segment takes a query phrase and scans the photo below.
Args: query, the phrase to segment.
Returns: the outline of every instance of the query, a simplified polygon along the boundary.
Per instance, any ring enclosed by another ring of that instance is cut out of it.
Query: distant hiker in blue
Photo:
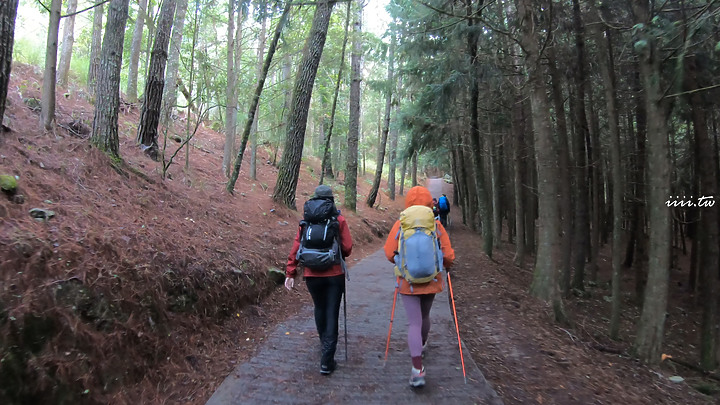
[[[329,186],[322,185],[315,188],[315,194],[304,204],[304,216],[299,225],[295,239],[287,261],[285,287],[292,291],[299,264],[304,266],[303,276],[314,303],[314,315],[322,352],[320,372],[326,375],[331,374],[335,369],[337,364],[334,358],[338,339],[338,322],[340,306],[345,289],[344,258],[351,254],[353,243],[347,222],[335,206],[333,192]]]
[[[446,194],[442,194],[442,195],[438,200],[438,209],[441,223],[444,227],[448,227],[448,215],[450,212],[450,204]]]

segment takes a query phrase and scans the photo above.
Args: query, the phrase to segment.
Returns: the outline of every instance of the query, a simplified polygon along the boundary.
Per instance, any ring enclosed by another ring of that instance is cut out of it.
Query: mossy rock
[[[285,272],[275,267],[272,267],[268,269],[268,276],[271,280],[277,284],[281,284],[284,282],[285,278]]]
[[[1,189],[6,192],[15,192],[17,188],[17,180],[15,176],[9,175],[0,175],[0,189]]]

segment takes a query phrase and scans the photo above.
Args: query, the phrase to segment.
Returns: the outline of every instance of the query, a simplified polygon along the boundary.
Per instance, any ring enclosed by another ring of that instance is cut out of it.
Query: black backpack
[[[300,246],[296,257],[302,265],[316,271],[327,270],[341,262],[341,256],[339,238],[339,223],[337,219],[339,212],[336,208],[332,199],[323,198],[309,199],[304,206],[304,217],[300,224],[301,229]]]

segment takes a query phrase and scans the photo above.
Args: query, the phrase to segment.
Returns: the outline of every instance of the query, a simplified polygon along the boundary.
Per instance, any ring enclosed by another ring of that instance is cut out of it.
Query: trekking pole
[[[344,329],[345,351],[345,357],[346,363],[348,360],[348,348],[347,325],[347,308],[346,301],[347,287],[347,283],[345,283],[343,291],[343,302],[344,324]],[[341,265],[346,277],[346,282],[349,281],[349,273],[347,269],[344,257],[341,256]]]
[[[463,371],[463,375],[465,380],[465,384],[467,384],[466,370],[465,370],[463,353],[462,349],[461,338],[460,340],[459,330],[455,305],[451,281],[450,273],[448,271],[447,275],[448,279],[448,283],[451,300],[457,335],[458,339],[459,349]]]
[[[383,366],[385,366],[387,359],[388,353],[391,334],[393,322],[394,314],[399,286],[399,276],[396,281],[395,289],[392,308],[389,328],[386,345],[385,356],[384,362]]]
[[[344,288],[345,292],[343,294],[343,301],[344,323],[344,329],[345,351],[345,357],[346,363],[348,360],[348,348],[347,327],[347,319],[346,298],[346,292],[347,288]]]

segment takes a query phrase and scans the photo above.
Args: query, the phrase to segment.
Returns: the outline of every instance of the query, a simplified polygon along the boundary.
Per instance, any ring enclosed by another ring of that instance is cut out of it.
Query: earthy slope
[[[227,373],[235,360],[251,353],[268,325],[292,313],[307,297],[280,293],[268,269],[282,269],[301,214],[275,205],[270,198],[277,173],[266,150],[259,149],[258,180],[252,181],[246,176],[248,161],[244,162],[234,197],[224,192],[225,179],[221,172],[223,136],[202,125],[192,144],[188,171],[184,171],[185,153],[178,154],[166,180],[161,180],[160,165],[144,156],[135,145],[138,110],[131,108],[120,118],[122,162],[113,162],[88,144],[86,129],[71,130],[92,123],[93,110],[82,88],[59,89],[56,133],[43,133],[33,99],[40,97],[41,80],[37,68],[15,64],[10,86],[7,124],[13,132],[0,134],[0,173],[19,176],[19,195],[0,199],[0,403],[93,403],[202,402]],[[345,212],[358,247],[356,257],[377,248],[398,212],[398,205],[383,196],[380,210],[360,206],[357,215]],[[317,160],[307,159],[301,171],[297,204],[302,204],[316,184]],[[34,207],[53,211],[55,216],[45,221],[32,218],[28,211]],[[368,182],[361,180],[359,193],[367,195]],[[181,118],[176,125],[182,129],[185,124]],[[169,150],[178,147],[172,141]]]
[[[453,277],[461,333],[479,367],[506,404],[642,404],[646,405],[663,404],[683,405],[720,403],[720,388],[717,375],[706,375],[666,359],[658,369],[640,364],[630,353],[640,309],[633,299],[634,283],[631,269],[623,277],[623,311],[620,341],[612,341],[607,337],[610,314],[610,258],[605,250],[601,251],[598,283],[587,283],[585,294],[574,295],[565,301],[566,309],[572,319],[572,325],[560,325],[552,320],[552,310],[545,303],[527,295],[533,272],[513,265],[514,246],[504,243],[494,253],[494,261],[482,254],[480,236],[459,225],[450,230],[459,263]],[[698,306],[682,284],[689,275],[681,269],[673,269],[665,334],[664,351],[679,361],[696,364],[699,348]],[[670,377],[683,377],[682,383],[671,382]]]

